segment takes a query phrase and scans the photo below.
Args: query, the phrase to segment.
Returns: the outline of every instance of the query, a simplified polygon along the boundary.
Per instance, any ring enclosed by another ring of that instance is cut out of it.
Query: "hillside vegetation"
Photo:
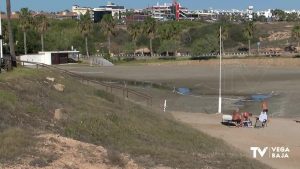
[[[140,22],[123,24],[119,24],[116,20],[114,26],[110,31],[110,39],[111,43],[108,43],[107,37],[107,33],[102,24],[91,23],[89,31],[84,34],[80,31],[80,26],[81,22],[78,20],[63,20],[47,19],[48,26],[44,33],[44,42],[46,51],[69,50],[74,49],[79,50],[81,54],[86,55],[85,36],[88,41],[87,45],[90,55],[101,55],[108,56],[109,50],[113,55],[126,54],[132,54],[145,48],[149,56],[150,40],[151,38],[153,53],[172,56],[179,53],[184,54],[189,54],[193,56],[199,56],[200,54],[219,52],[219,26],[223,28],[222,35],[224,51],[227,52],[248,51],[248,40],[250,40],[251,48],[253,52],[257,52],[257,42],[261,42],[260,47],[261,51],[269,51],[269,48],[281,48],[282,50],[289,45],[297,46],[299,39],[297,32],[299,28],[297,22],[253,22],[254,26],[250,36],[247,35],[247,22],[235,23],[231,22],[221,21],[214,23],[209,23],[202,21],[182,21],[178,22],[174,21],[162,22],[151,21],[148,25],[146,22]],[[40,34],[37,30],[39,25],[34,22],[30,26],[27,31],[27,49],[28,53],[36,53],[41,50],[41,39]],[[24,54],[24,44],[21,20],[13,20],[13,31],[16,41],[16,52],[18,56]],[[8,30],[6,20],[3,24],[4,42],[8,45]],[[8,53],[9,47],[5,44],[3,52]],[[149,24],[154,26],[148,31]]]
[[[85,142],[103,146],[109,150],[128,154],[139,164],[147,168],[161,165],[176,168],[222,168],[226,165],[226,168],[270,168],[258,162],[247,158],[220,140],[211,137],[176,121],[166,114],[155,112],[149,108],[140,106],[108,94],[89,86],[81,84],[79,81],[47,70],[37,70],[22,68],[17,68],[12,72],[0,74],[0,163],[5,164],[22,163],[22,158],[27,157],[42,156],[37,148],[39,140],[36,136],[40,133],[54,133]],[[54,119],[54,110],[62,108],[65,110],[64,117],[59,120]],[[65,90],[62,92],[56,91],[52,85],[57,83],[65,85]],[[53,162],[58,158],[48,154],[43,156],[47,163]],[[55,81],[53,82],[46,80],[46,77],[54,77]]]

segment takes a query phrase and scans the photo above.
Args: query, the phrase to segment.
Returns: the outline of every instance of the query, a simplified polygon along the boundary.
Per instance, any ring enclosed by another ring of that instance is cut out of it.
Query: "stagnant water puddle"
[[[175,87],[171,84],[165,83],[160,83],[145,81],[132,81],[128,80],[124,81],[118,80],[110,80],[109,83],[115,83],[120,85],[136,87],[144,91],[145,93],[149,93],[153,94],[157,92],[157,89],[162,91],[156,94],[158,95],[152,96],[157,100],[153,100],[158,102],[156,106],[161,105],[160,101],[167,99],[168,101],[168,108],[169,110],[189,112],[204,112],[211,113],[217,111],[218,99],[218,93],[211,92],[206,94],[199,92],[199,89],[195,89],[185,86]],[[222,109],[225,113],[229,113],[233,111],[238,107],[242,111],[255,112],[253,113],[259,114],[261,110],[260,102],[263,100],[269,100],[271,109],[276,110],[281,107],[275,107],[273,103],[270,102],[277,102],[278,98],[280,98],[273,92],[268,93],[260,93],[239,94],[235,95],[234,93],[222,95]],[[176,93],[183,97],[167,97],[169,92]],[[162,94],[165,92],[166,95]]]
[[[191,89],[190,89],[186,87],[182,87],[175,89],[177,93],[178,93],[182,95],[190,95],[191,93]]]
[[[260,103],[264,100],[266,100],[271,101],[275,96],[279,95],[274,92],[273,91],[269,93],[264,93],[246,94],[242,96],[240,95],[236,96],[234,95],[223,95],[222,98],[223,100],[222,104],[225,111],[230,111],[235,110],[237,107],[241,109],[239,110],[246,111],[252,111],[258,113],[260,112]],[[183,96],[194,97],[196,99],[197,98],[202,99],[210,99],[219,97],[216,95],[195,94],[192,89],[191,89],[187,87],[180,87],[173,90],[173,92],[175,92]],[[217,99],[215,99],[211,104],[216,104]],[[189,99],[185,99],[189,102],[193,102]],[[190,103],[182,103],[186,105]],[[212,111],[214,110],[209,110]]]

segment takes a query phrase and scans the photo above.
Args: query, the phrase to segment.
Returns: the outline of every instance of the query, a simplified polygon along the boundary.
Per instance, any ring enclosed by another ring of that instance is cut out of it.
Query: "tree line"
[[[222,27],[222,44],[223,52],[244,43],[250,54],[251,50],[251,44],[255,43],[259,41],[255,21],[248,21],[240,24],[220,21],[216,23],[207,23],[198,21],[175,21],[159,22],[149,16],[142,22],[132,22],[125,25],[121,25],[110,15],[104,15],[100,23],[94,23],[89,12],[80,16],[78,20],[64,20],[48,19],[45,15],[41,14],[33,16],[28,8],[22,8],[20,11],[19,19],[11,21],[12,37],[17,40],[3,48],[8,54],[11,47],[15,48],[16,55],[31,53],[35,53],[46,50],[69,50],[74,48],[78,50],[87,57],[91,55],[101,54],[106,53],[108,57],[113,54],[134,54],[141,48],[148,48],[150,52],[147,55],[162,54],[167,56],[179,53],[187,53],[195,56],[207,53],[216,53],[219,49],[219,28]],[[9,42],[9,21],[5,21],[3,29],[4,33],[4,42]],[[292,34],[297,40],[300,36],[300,26],[296,25],[293,29]]]

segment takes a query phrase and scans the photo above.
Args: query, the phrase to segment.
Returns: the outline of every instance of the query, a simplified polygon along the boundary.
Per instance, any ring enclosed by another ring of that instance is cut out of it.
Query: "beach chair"
[[[242,118],[234,118],[233,115],[223,115],[222,118],[222,122],[220,122],[224,125],[229,126],[239,127],[243,127],[243,125],[241,119]]]
[[[222,118],[222,122],[220,122],[224,125],[229,126],[238,126],[238,125],[234,120],[233,122],[232,115],[223,115]]]
[[[254,127],[257,128],[262,128],[267,127],[267,120],[266,120],[262,122],[260,121],[258,117],[256,117],[256,121]]]
[[[242,122],[243,127],[252,127],[252,121],[250,120],[246,120]]]

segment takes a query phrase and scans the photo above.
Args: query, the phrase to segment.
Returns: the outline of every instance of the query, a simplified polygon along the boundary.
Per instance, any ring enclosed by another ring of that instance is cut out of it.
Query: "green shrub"
[[[115,96],[107,92],[101,90],[97,90],[95,93],[95,95],[104,99],[110,102],[115,102]]]

